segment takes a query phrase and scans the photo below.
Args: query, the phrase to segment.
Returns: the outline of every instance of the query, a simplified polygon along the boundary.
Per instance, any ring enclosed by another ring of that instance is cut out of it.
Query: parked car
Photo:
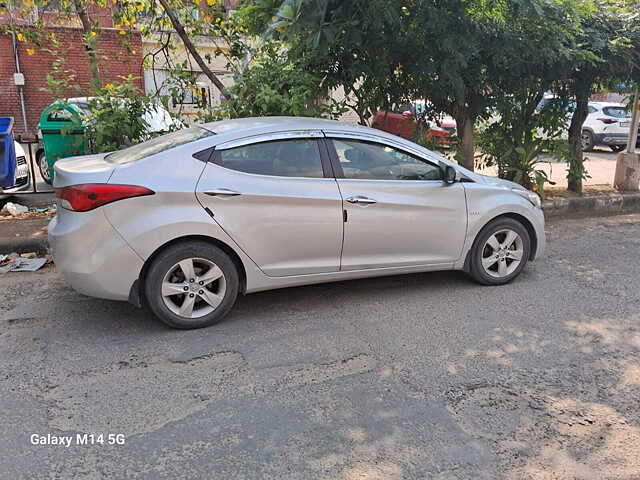
[[[172,117],[170,113],[160,104],[155,104],[153,108],[145,113],[142,117],[148,125],[147,132],[155,135],[184,127],[183,123]],[[49,184],[53,183],[51,177],[42,138],[42,134],[38,130],[38,147],[36,151],[36,159],[42,178]],[[77,106],[85,115],[89,115],[89,103],[92,97],[76,97],[65,100],[68,103]]]
[[[15,182],[13,186],[4,189],[0,188],[0,199],[5,198],[11,195],[30,190],[31,186],[31,175],[29,169],[29,167],[23,147],[18,142],[14,142],[15,153],[16,157],[16,167]]]
[[[582,145],[584,151],[592,151],[595,146],[607,146],[615,152],[621,151],[625,148],[628,141],[631,119],[631,112],[627,110],[623,104],[606,102],[588,102],[589,114],[583,125],[582,134]],[[636,145],[640,146],[640,142]]]
[[[622,103],[604,102],[588,102],[588,115],[582,127],[582,151],[591,151],[597,146],[606,146],[615,152],[622,151],[626,146],[628,139],[631,120],[631,113]],[[575,104],[571,102],[567,116],[566,132],[562,137],[567,138],[572,112],[575,108]],[[540,103],[538,108],[544,108],[554,101],[555,96],[546,96]],[[636,146],[640,146],[640,136],[638,142]]]
[[[419,102],[406,103],[396,106],[390,111],[385,111],[381,110],[376,113],[372,121],[372,127],[401,137],[410,140],[414,140],[416,135],[417,124],[417,119],[423,115],[426,109],[424,100]],[[427,130],[425,134],[433,143],[447,145],[455,142],[456,130],[456,122],[452,117],[445,115],[439,115],[437,119],[426,121]]]
[[[59,211],[47,229],[56,266],[76,290],[87,295],[148,305],[159,319],[176,328],[198,328],[219,322],[230,312],[238,295],[278,288],[396,274],[442,270],[465,270],[480,284],[502,285],[518,276],[528,261],[540,256],[545,248],[544,219],[538,195],[508,181],[476,174],[414,143],[382,131],[325,120],[289,117],[268,117],[218,121],[174,132],[117,152],[64,159],[55,164],[55,189]]]

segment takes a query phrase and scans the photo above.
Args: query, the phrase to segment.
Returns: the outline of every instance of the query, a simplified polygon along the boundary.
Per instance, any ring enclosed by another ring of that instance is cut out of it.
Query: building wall
[[[210,106],[219,105],[221,93],[202,71],[200,67],[182,45],[179,39],[174,40],[176,49],[165,54],[153,56],[152,54],[159,51],[162,41],[160,36],[157,35],[143,39],[143,48],[147,61],[147,69],[144,75],[145,91],[150,94],[168,95],[171,86],[169,69],[177,64],[186,63],[188,69],[195,77],[199,87],[207,91]],[[217,45],[224,49],[225,45],[220,45],[221,39],[210,39],[203,37],[193,37],[192,40],[203,57],[209,54],[210,60],[205,59],[210,69],[218,76],[225,86],[230,86],[233,82],[233,77],[226,67],[227,60],[222,56],[215,57]],[[170,109],[188,123],[192,123],[197,111],[195,105],[188,102],[169,105]]]
[[[46,76],[51,70],[54,58],[50,53],[27,42],[18,42],[18,53],[21,70],[25,78],[25,85],[23,89],[27,119],[27,129],[23,121],[18,88],[14,83],[14,75],[16,68],[11,36],[3,33],[0,37],[0,116],[15,116],[14,134],[29,137],[34,136],[41,111],[54,100],[50,94],[42,90],[47,87]],[[128,50],[124,45],[124,37],[113,29],[102,29],[99,35],[99,54],[107,58],[100,61],[101,76],[104,83],[116,81],[120,75],[135,75],[137,86],[144,92],[142,57],[142,43],[139,33],[132,33],[127,39],[130,45]],[[58,38],[65,53],[66,62],[64,68],[75,72],[76,82],[80,87],[79,91],[69,92],[68,96],[87,96],[89,92],[90,71],[88,58],[82,42],[82,31],[76,28],[62,27],[47,27]],[[33,49],[34,53],[30,56],[27,49]]]

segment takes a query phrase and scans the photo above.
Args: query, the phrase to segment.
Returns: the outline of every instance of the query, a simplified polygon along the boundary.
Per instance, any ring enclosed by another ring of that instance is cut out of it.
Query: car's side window
[[[288,139],[257,143],[220,151],[215,163],[226,168],[246,173],[275,176],[320,178],[324,176],[318,142],[314,139]]]
[[[375,143],[354,140],[332,139],[345,179],[400,180],[442,180],[442,172],[439,167],[420,158],[389,146]]]

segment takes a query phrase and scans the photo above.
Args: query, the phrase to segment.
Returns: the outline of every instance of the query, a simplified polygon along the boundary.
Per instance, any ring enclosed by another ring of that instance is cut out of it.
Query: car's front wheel
[[[620,152],[626,148],[626,145],[610,145],[610,149],[614,152]]]
[[[170,246],[159,254],[150,266],[144,280],[144,290],[146,302],[154,314],[166,324],[174,328],[187,329],[206,327],[221,321],[234,306],[239,290],[239,275],[233,261],[225,252],[213,245],[200,241],[187,241]]]
[[[484,285],[501,285],[509,282],[519,275],[530,257],[531,245],[529,234],[525,227],[515,219],[503,216],[492,221],[483,228],[477,237],[470,254],[470,273],[473,279]]]
[[[50,185],[52,184],[52,180],[46,156],[44,152],[43,152],[38,156],[37,161],[40,173],[40,174],[45,182]]]

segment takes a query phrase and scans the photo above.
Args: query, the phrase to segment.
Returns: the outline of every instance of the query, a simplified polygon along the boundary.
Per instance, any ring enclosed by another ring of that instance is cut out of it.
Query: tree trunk
[[[568,190],[577,193],[582,193],[582,182],[584,174],[584,170],[582,144],[582,126],[588,115],[588,102],[590,94],[590,88],[581,88],[576,91],[576,107],[572,116],[568,134],[569,155]]]
[[[77,14],[81,22],[85,40],[85,47],[89,60],[92,82],[96,88],[102,87],[101,77],[99,67],[99,61],[97,49],[95,48],[96,43],[90,42],[90,35],[93,30],[92,24],[85,5],[82,0],[74,0],[74,6]]]
[[[458,103],[454,108],[454,116],[457,126],[458,141],[460,142],[460,150],[462,153],[462,165],[466,168],[472,171],[474,170],[475,158],[474,118],[473,117],[465,106]]]
[[[173,27],[188,51],[202,70],[202,71],[218,89],[226,99],[230,98],[229,92],[222,82],[208,66],[195,47],[188,34],[173,11],[167,0],[159,0],[159,2],[162,6],[170,20]]]

